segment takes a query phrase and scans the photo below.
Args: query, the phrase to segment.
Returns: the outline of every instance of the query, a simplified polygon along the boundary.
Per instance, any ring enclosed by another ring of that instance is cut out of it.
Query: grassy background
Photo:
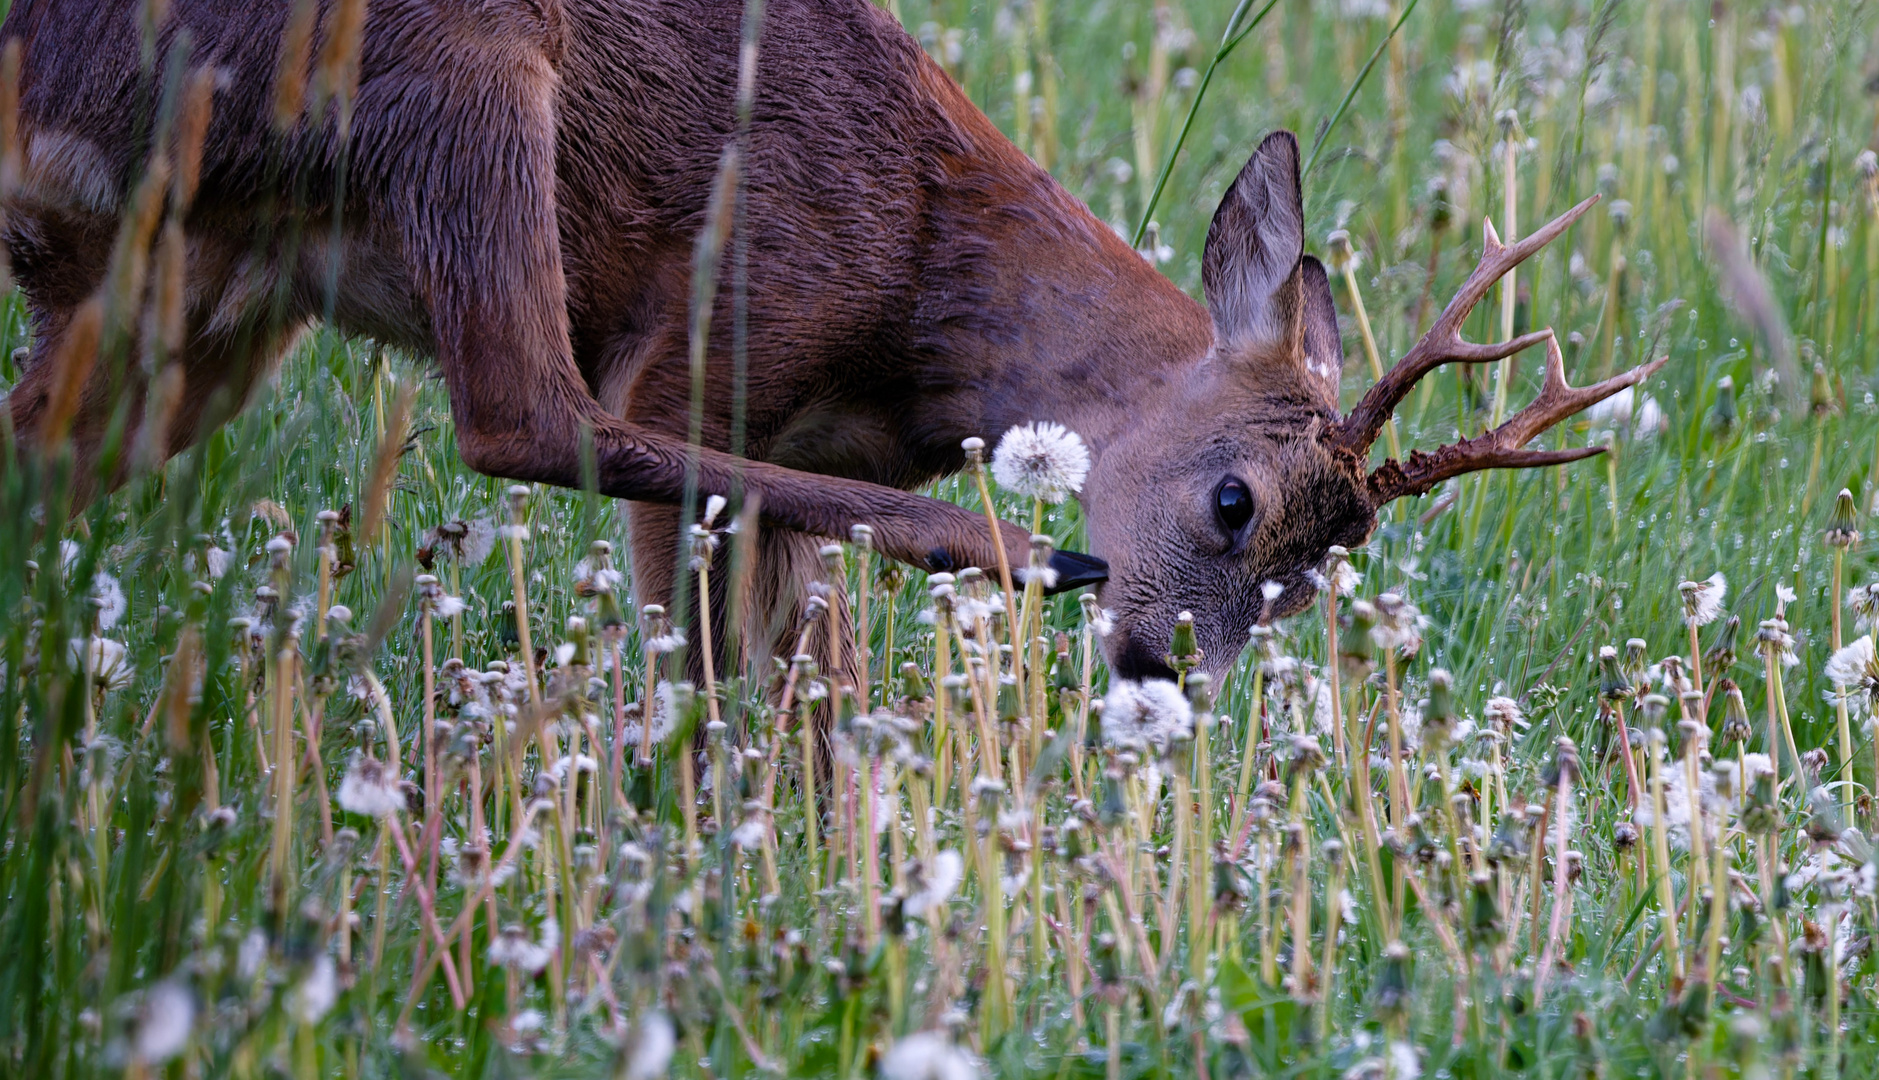
[[[1606,201],[1521,273],[1523,321],[1579,336],[1567,363],[1576,382],[1661,354],[1671,361],[1646,387],[1665,413],[1661,433],[1620,435],[1611,459],[1548,472],[1466,479],[1443,513],[1435,496],[1397,509],[1358,561],[1369,592],[1399,587],[1431,616],[1428,647],[1407,672],[1413,687],[1433,664],[1452,669],[1470,711],[1491,692],[1526,697],[1536,723],[1512,753],[1527,771],[1560,733],[1577,738],[1601,789],[1579,840],[1588,860],[1572,957],[1582,973],[1541,1018],[1510,1014],[1502,1042],[1447,1050],[1449,996],[1438,972],[1423,976],[1410,1024],[1430,1070],[1571,1075],[1587,1045],[1614,1075],[1684,1070],[1647,1025],[1663,998],[1655,980],[1623,980],[1637,946],[1632,898],[1615,886],[1608,725],[1597,722],[1595,648],[1642,636],[1655,657],[1683,649],[1677,582],[1724,572],[1730,609],[1750,628],[1773,612],[1776,585],[1791,586],[1799,665],[1788,683],[1799,743],[1829,746],[1833,718],[1819,671],[1828,649],[1828,560],[1819,538],[1840,486],[1854,491],[1866,531],[1879,445],[1871,320],[1879,316],[1879,243],[1872,183],[1855,160],[1875,136],[1873,18],[1867,4],[1473,3],[1421,0],[1357,91],[1305,178],[1308,249],[1323,255],[1330,230],[1347,228],[1362,256],[1357,276],[1386,365],[1412,342],[1474,262],[1484,213],[1503,225],[1502,111],[1518,114],[1518,233],[1595,191]],[[108,1046],[132,1023],[137,988],[240,936],[240,926],[198,927],[201,838],[158,799],[179,781],[139,733],[183,624],[217,625],[249,604],[273,527],[250,509],[271,498],[307,538],[316,512],[360,500],[397,384],[419,385],[413,449],[400,462],[384,545],[366,545],[336,598],[366,613],[435,524],[500,513],[502,483],[468,473],[456,456],[444,394],[421,361],[319,334],[246,414],[169,468],[88,509],[67,533],[83,551],[69,580],[83,581],[94,564],[120,579],[129,608],[118,628],[138,672],[131,687],[106,695],[99,721],[123,799],[96,880],[81,870],[89,843],[66,827],[79,787],[45,798],[36,748],[79,730],[83,695],[59,694],[56,669],[0,685],[5,960],[0,967],[0,1039],[7,1068],[28,1076],[121,1071]],[[898,15],[990,114],[1104,219],[1131,233],[1233,9],[1228,3],[900,1]],[[1155,213],[1166,273],[1197,295],[1201,241],[1220,194],[1265,131],[1288,126],[1310,147],[1401,11],[1383,0],[1281,0],[1218,69]],[[360,978],[317,1037],[263,1003],[214,1029],[211,1067],[263,1075],[272,1064],[388,1074],[399,1062],[382,1025],[402,1004],[403,978]],[[9,463],[0,508],[0,644],[10,672],[28,670],[36,629],[78,626],[78,596],[51,570],[59,543],[30,512],[46,495]],[[1299,1044],[1271,989],[1229,989],[1229,1007],[1259,1018],[1243,1063],[1274,1072],[1336,1075],[1360,1059],[1379,939],[1358,933],[1332,1042]],[[623,515],[577,493],[544,492],[532,503],[531,617],[540,642],[575,608],[572,567],[594,535],[624,543]],[[1427,448],[1482,426],[1493,383],[1442,373],[1403,408],[1403,440]],[[1101,1071],[1076,1045],[1052,986],[1031,985],[1024,1000],[1041,1015],[1035,1038],[984,1049],[1009,1071]],[[1714,212],[1734,224],[1785,325],[1772,334],[1739,314],[1704,222]],[[259,922],[268,825],[245,814],[225,841],[226,911]],[[501,554],[464,571],[468,661],[501,655],[498,612],[510,586]],[[494,1075],[518,1067],[477,1024],[440,1021],[424,1057],[436,1066]],[[421,711],[417,654],[405,619],[373,659],[409,732]],[[239,566],[201,596],[185,558],[201,533],[223,538]],[[813,955],[834,956],[839,930],[811,897],[791,896]],[[201,715],[218,732],[240,696],[226,664],[212,674]],[[612,1059],[598,1039],[527,1066],[592,1073]],[[902,655],[925,660],[917,574],[901,600]],[[326,762],[338,769],[363,706],[335,698]],[[11,384],[25,332],[16,300],[0,325],[0,382]],[[1876,1014],[1861,988],[1847,1006],[1849,1047],[1870,1047]],[[1306,660],[1323,661],[1323,627],[1307,615],[1285,630]],[[1369,382],[1355,326],[1347,328],[1346,404]],[[1738,677],[1758,718],[1764,691],[1747,632]],[[1519,362],[1508,400],[1518,405],[1538,387],[1536,357]],[[1243,717],[1251,706],[1246,670],[1231,678],[1223,714]],[[281,931],[282,971],[302,971],[311,946]],[[1476,341],[1498,334],[1498,293],[1469,323]],[[1848,584],[1865,582],[1874,560],[1863,544],[1848,557]],[[1581,421],[1548,438],[1566,446],[1601,437]],[[820,1023],[818,989],[795,1008],[804,1031]],[[832,1071],[811,1039],[791,1068]],[[87,926],[79,896],[94,893],[109,926]],[[1724,378],[1736,387],[1733,425],[1716,415]],[[1432,183],[1445,185],[1452,220],[1439,229]],[[1868,735],[1850,780],[1871,787]],[[240,771],[220,778],[225,794],[261,783]],[[1162,1046],[1130,1063],[1152,1071],[1170,1060]],[[1572,1013],[1592,1016],[1593,1039],[1575,1041]],[[1079,527],[1074,511],[1051,525],[1071,545]],[[948,481],[938,493],[972,504],[970,486]],[[1075,603],[1062,600],[1052,617],[1074,627]],[[1630,203],[1629,229],[1613,220],[1616,201]],[[301,545],[298,574],[311,573],[312,544]]]

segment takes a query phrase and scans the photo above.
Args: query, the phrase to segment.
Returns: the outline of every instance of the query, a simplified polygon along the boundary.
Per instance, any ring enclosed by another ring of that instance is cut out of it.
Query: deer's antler
[[[1466,317],[1502,277],[1566,230],[1599,199],[1596,194],[1511,246],[1503,245],[1490,220],[1484,221],[1484,249],[1480,262],[1426,334],[1367,393],[1327,438],[1362,461],[1397,407],[1422,377],[1447,362],[1480,363],[1501,360],[1551,337],[1551,330],[1541,330],[1493,344],[1475,344],[1462,339],[1459,332]]]
[[[1380,507],[1397,498],[1422,494],[1450,477],[1484,469],[1540,467],[1566,463],[1604,453],[1602,446],[1543,451],[1522,449],[1528,442],[1559,422],[1624,389],[1643,382],[1666,362],[1666,356],[1590,386],[1575,389],[1567,383],[1557,339],[1546,330],[1547,355],[1543,387],[1537,399],[1499,426],[1479,436],[1440,448],[1432,455],[1413,450],[1405,462],[1388,461],[1368,475],[1366,487],[1372,505]]]

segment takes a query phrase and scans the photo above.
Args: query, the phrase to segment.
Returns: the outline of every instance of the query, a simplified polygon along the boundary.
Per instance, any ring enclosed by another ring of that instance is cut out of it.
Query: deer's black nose
[[[1108,564],[1102,559],[1079,553],[1067,551],[1057,551],[1052,554],[1050,567],[1056,574],[1056,582],[1047,592],[1053,594],[1103,582],[1108,579]]]
[[[1112,674],[1124,680],[1135,681],[1150,679],[1175,680],[1178,674],[1167,664],[1165,647],[1157,647],[1127,631],[1118,631],[1111,639],[1122,638],[1119,648],[1109,657]]]

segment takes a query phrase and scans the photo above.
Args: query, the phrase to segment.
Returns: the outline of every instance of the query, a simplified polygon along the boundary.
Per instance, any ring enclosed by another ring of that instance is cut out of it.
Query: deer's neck
[[[955,185],[934,252],[935,278],[923,290],[920,346],[951,390],[938,395],[947,411],[935,426],[946,434],[977,434],[993,444],[1011,426],[1039,419],[1061,423],[1080,434],[1096,453],[1207,353],[1213,336],[1206,310],[1145,261],[1108,227],[1017,151],[1004,144],[995,148],[1000,158],[966,183]]]

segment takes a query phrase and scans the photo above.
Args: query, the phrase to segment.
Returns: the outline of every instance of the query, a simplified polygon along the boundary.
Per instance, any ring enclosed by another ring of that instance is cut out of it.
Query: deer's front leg
[[[416,290],[429,309],[438,359],[450,394],[461,454],[470,467],[491,475],[578,487],[583,429],[591,430],[602,493],[622,499],[680,503],[693,482],[699,495],[755,496],[767,524],[819,536],[846,537],[854,524],[868,523],[885,555],[930,570],[995,565],[997,552],[984,519],[960,507],[886,487],[749,462],[708,450],[694,454],[682,441],[608,414],[593,397],[572,358],[556,203],[554,71],[545,51],[525,48],[526,20],[509,19],[488,26],[489,63],[468,62],[460,52],[429,58],[401,55],[396,85],[363,84],[354,129],[366,146],[353,160],[377,163],[378,205],[390,232],[401,236]],[[1101,564],[1066,555],[1060,565],[1060,587],[1088,581]],[[1009,560],[1021,567],[1028,558],[1028,533],[1005,523],[1001,538]],[[410,77],[420,71],[432,85],[414,88]]]

